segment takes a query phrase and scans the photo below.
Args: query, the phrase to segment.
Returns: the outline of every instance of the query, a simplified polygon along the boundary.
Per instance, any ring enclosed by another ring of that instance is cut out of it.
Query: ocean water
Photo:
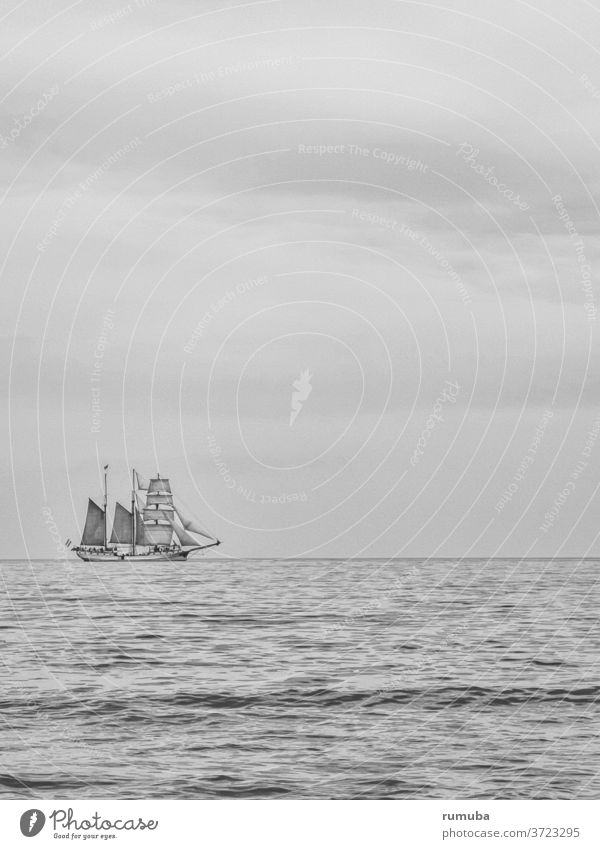
[[[0,632],[2,644],[0,798],[314,798],[337,799],[424,798],[597,798],[600,794],[600,749],[597,738],[600,690],[599,561],[417,561],[220,561],[208,559],[179,564],[109,565],[45,561],[3,561],[0,566],[2,586]]]

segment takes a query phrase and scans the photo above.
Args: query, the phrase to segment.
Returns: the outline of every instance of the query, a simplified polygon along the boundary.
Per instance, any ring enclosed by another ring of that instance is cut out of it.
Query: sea
[[[599,699],[600,695],[599,560],[229,560],[203,559],[176,564],[85,564],[78,561],[3,561],[0,565],[1,594],[0,798],[333,799],[597,799],[600,795]]]

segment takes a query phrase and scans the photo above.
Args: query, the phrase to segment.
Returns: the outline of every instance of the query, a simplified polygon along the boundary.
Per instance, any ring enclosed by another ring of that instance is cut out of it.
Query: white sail
[[[173,510],[144,508],[143,517],[145,521],[160,522],[169,521],[174,518]]]
[[[142,524],[144,537],[148,545],[168,545],[172,543],[174,532],[182,547],[201,547],[195,536],[199,536],[214,543],[217,539],[201,527],[197,521],[183,512],[180,508],[173,505],[173,497],[168,479],[157,477],[147,481],[140,477],[136,471],[139,489],[145,490],[143,499],[140,492],[136,492],[136,502],[143,518]],[[175,522],[175,513],[182,525]]]
[[[173,530],[171,526],[164,524],[160,525],[150,524],[144,524],[144,536],[148,545],[165,545],[170,546],[172,542]]]
[[[198,547],[198,541],[193,537],[183,528],[172,521],[171,524],[172,528],[176,535],[179,540],[180,544],[184,547]]]
[[[146,505],[156,505],[165,504],[172,505],[173,501],[173,496],[168,493],[148,493],[146,497]]]
[[[110,543],[123,544],[132,544],[132,514],[118,502],[116,504],[115,514],[112,533],[110,539]]]
[[[143,522],[142,517],[139,511],[136,506],[136,545],[141,546],[145,546],[149,544],[146,535],[145,526]]]
[[[105,515],[104,510],[97,505],[89,498],[86,520],[81,542],[82,545],[89,546],[104,546],[104,523]]]
[[[182,512],[181,507],[175,506],[174,508],[177,515],[183,526],[186,530],[210,540],[214,540],[215,539],[214,535],[211,535],[200,526],[196,520]]]
[[[150,480],[148,488],[149,493],[171,493],[170,484],[169,479],[163,478],[154,478]]]

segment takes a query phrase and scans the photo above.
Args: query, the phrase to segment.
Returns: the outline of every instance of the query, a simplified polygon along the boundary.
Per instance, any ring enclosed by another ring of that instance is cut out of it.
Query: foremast
[[[131,503],[131,524],[132,546],[132,555],[136,556],[136,476],[135,469],[132,469],[132,480]]]
[[[108,497],[107,478],[107,474],[109,466],[108,464],[104,466],[104,544],[104,549],[108,549],[108,533],[107,529]]]

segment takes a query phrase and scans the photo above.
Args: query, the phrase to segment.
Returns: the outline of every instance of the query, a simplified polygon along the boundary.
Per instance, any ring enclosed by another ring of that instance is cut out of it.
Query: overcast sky
[[[50,511],[61,538],[79,539],[88,495],[101,500],[101,465],[111,462],[111,493],[127,502],[129,467],[170,476],[176,493],[223,542],[223,556],[598,556],[600,443],[598,348],[599,264],[600,10],[588,2],[459,2],[446,3],[269,0],[251,3],[196,0],[54,3],[3,3],[0,31],[0,140],[2,256],[2,392],[9,411],[3,419],[3,555],[55,557],[56,544],[45,523]]]

